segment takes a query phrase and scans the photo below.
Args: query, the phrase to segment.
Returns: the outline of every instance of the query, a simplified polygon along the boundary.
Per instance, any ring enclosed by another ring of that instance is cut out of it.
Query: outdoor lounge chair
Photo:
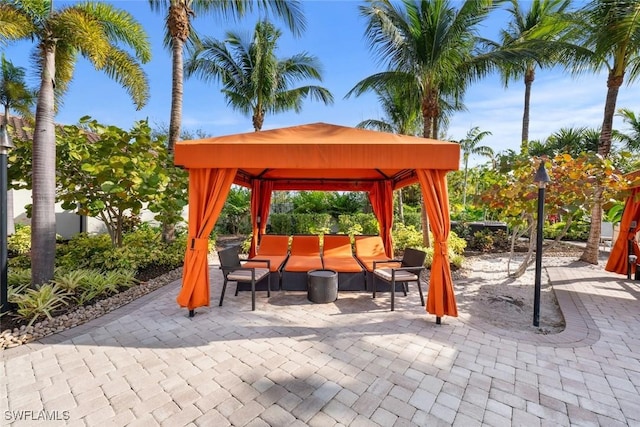
[[[334,270],[338,272],[338,286],[339,290],[365,290],[365,274],[363,268],[353,256],[352,247],[349,235],[330,235],[326,234],[324,238],[322,258],[324,269]]]
[[[270,260],[259,260],[255,258],[252,261],[253,264],[262,264],[263,268],[249,267],[245,267],[242,263],[247,261],[239,259],[239,249],[237,245],[217,252],[220,262],[220,269],[222,270],[224,279],[219,305],[222,306],[227,284],[230,280],[237,282],[236,295],[237,297],[240,284],[245,283],[249,283],[252,296],[252,311],[255,311],[255,297],[256,285],[262,281],[266,281],[267,297],[270,297],[270,291],[268,283],[270,268]]]
[[[322,260],[320,254],[320,241],[318,235],[293,235],[292,240],[290,254],[283,269],[282,284],[282,289],[287,290],[307,290],[307,272],[313,270],[323,269]]]
[[[355,241],[355,255],[357,259],[364,268],[366,272],[366,288],[369,292],[373,290],[373,281],[376,280],[373,274],[374,266],[374,261],[385,261],[392,260],[386,254],[382,238],[378,235],[357,235],[354,237]]]
[[[269,284],[270,290],[280,290],[282,283],[282,268],[288,257],[289,245],[289,236],[283,235],[263,235],[256,255],[253,259],[270,260],[270,273]],[[263,267],[265,264],[253,264],[250,259],[244,267]]]
[[[374,261],[374,273],[375,277],[390,284],[391,292],[391,311],[394,311],[396,285],[401,284],[405,297],[407,294],[409,282],[415,282],[418,287],[422,306],[425,306],[424,298],[420,282],[420,276],[425,269],[424,264],[426,253],[422,251],[410,248],[406,248],[402,259],[400,267],[385,267],[386,265],[393,264],[395,261]],[[376,298],[376,283],[374,280],[373,285],[373,298]]]

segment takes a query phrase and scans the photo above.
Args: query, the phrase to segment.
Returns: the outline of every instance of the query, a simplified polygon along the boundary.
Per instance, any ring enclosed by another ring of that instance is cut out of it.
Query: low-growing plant
[[[31,240],[31,227],[23,225],[16,225],[15,229],[15,233],[8,237],[7,242],[7,249],[10,253],[21,255],[28,254],[30,250]]]
[[[27,268],[12,268],[8,270],[8,274],[7,278],[9,287],[16,287],[29,286],[31,281],[31,270]]]
[[[112,288],[110,283],[106,280],[104,275],[98,270],[87,270],[85,276],[81,281],[74,295],[75,301],[80,305],[84,305],[92,301],[103,294],[109,294]]]
[[[61,287],[55,284],[44,284],[35,289],[26,289],[24,293],[13,296],[18,307],[16,313],[21,317],[28,321],[29,326],[42,317],[53,318],[53,313],[68,304],[70,293]]]
[[[378,222],[374,214],[370,213],[358,213],[354,214],[346,214],[338,216],[338,232],[352,236],[356,234],[373,235],[378,234],[379,230]]]
[[[58,285],[64,289],[71,292],[75,292],[77,288],[79,288],[82,283],[82,281],[86,279],[91,270],[85,269],[79,269],[63,272],[60,268],[54,276],[54,283]]]

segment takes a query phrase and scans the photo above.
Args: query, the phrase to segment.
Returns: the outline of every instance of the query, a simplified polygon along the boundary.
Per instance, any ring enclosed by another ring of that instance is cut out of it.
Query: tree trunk
[[[13,196],[13,191],[9,188],[11,187],[10,183],[7,183],[8,190],[7,193],[7,234],[11,235],[15,233],[14,215]],[[5,127],[8,133],[9,127],[9,108],[5,105],[4,115],[5,121]]]
[[[171,108],[169,131],[168,151],[170,156],[173,157],[174,146],[178,141],[180,137],[182,116],[183,96],[183,42],[179,37],[174,37],[172,41],[172,85]],[[164,223],[162,227],[162,240],[165,242],[172,242],[175,238],[175,224],[169,223]]]
[[[531,89],[535,76],[535,72],[532,66],[526,70],[526,72],[524,81],[525,85],[524,110],[523,115],[522,130],[521,141],[524,142],[529,140],[529,134],[530,112],[530,103]]]
[[[33,142],[32,169],[32,216],[31,253],[32,285],[37,285],[45,283],[53,279],[55,260],[55,234],[56,230],[55,211],[56,169],[56,151],[54,117],[55,49],[55,45],[42,45],[40,49],[42,64],[41,81],[36,111],[36,119]]]
[[[463,186],[463,208],[466,209],[467,184],[468,172],[468,154],[464,154],[464,165]]]
[[[608,90],[607,91],[603,121],[598,148],[598,152],[602,157],[607,158],[611,149],[612,125],[616,106],[619,89],[623,82],[624,76],[624,71],[616,76],[614,68],[609,75],[607,83]],[[603,188],[598,185],[595,190],[593,204],[591,212],[591,222],[589,236],[586,247],[579,260],[596,265],[598,264],[599,243],[601,230],[602,214],[602,200]]]

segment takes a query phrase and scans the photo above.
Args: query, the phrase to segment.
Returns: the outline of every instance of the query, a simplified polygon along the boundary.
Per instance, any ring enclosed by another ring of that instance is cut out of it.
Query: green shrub
[[[15,233],[7,238],[7,250],[14,254],[22,255],[30,253],[31,237],[31,227],[22,225],[16,225]]]
[[[412,226],[417,229],[421,229],[421,213],[419,212],[407,212],[405,208],[405,211],[403,215],[404,219],[404,225],[408,226]]]
[[[38,318],[46,317],[52,320],[54,311],[67,305],[69,299],[70,293],[59,286],[54,284],[45,284],[35,289],[27,289],[24,293],[14,296],[16,305],[18,305],[17,314],[24,319],[29,321],[27,325],[32,325]]]
[[[338,216],[338,232],[352,236],[357,234],[374,235],[379,233],[379,227],[378,222],[374,214],[370,213],[358,213],[354,214],[346,214]]]
[[[394,244],[396,251],[401,251],[408,247],[419,249],[423,244],[422,233],[413,226],[405,226],[402,224],[396,224],[395,230],[392,230],[392,236]]]
[[[503,230],[496,230],[496,231],[485,229],[484,230],[478,231],[469,239],[469,248],[476,251],[485,252],[504,252],[510,250],[510,239],[508,234]]]

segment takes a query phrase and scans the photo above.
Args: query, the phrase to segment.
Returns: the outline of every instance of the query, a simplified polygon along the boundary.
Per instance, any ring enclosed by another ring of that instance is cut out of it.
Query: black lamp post
[[[7,199],[8,186],[7,167],[8,150],[14,147],[4,125],[0,125],[0,305],[0,313],[5,313],[8,309],[8,251],[7,246],[8,242],[7,233],[7,222],[8,218]]]
[[[542,160],[534,177],[534,180],[538,185],[537,217],[536,250],[535,279],[534,310],[533,321],[533,326],[539,327],[540,309],[541,283],[542,254],[543,236],[544,210],[545,188],[550,179],[545,168],[545,161]]]

